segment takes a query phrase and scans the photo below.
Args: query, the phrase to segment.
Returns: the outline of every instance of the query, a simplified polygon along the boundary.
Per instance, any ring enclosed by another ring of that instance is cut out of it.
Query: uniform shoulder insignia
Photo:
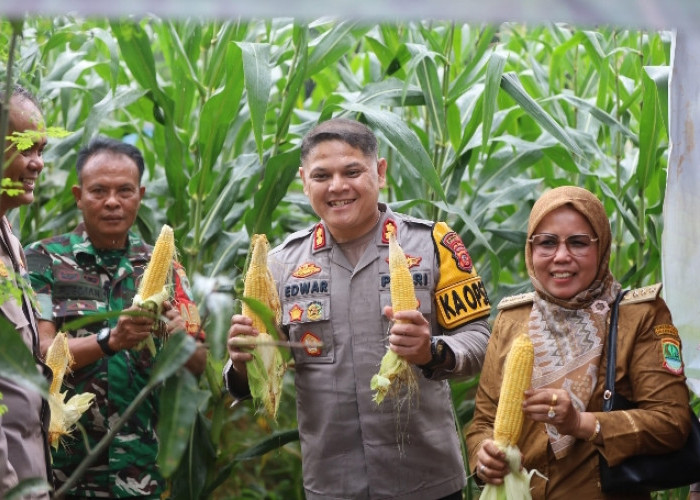
[[[630,290],[621,301],[620,305],[630,304],[655,300],[658,296],[662,287],[662,283],[657,283],[657,284]]]
[[[277,248],[282,248],[287,246],[298,240],[306,238],[312,233],[316,226],[314,225],[295,232],[288,235],[281,244],[279,244]]]
[[[401,218],[402,222],[413,224],[429,228],[431,228],[434,226],[435,222],[429,220],[417,218],[409,215],[402,214]]]
[[[498,310],[510,309],[518,306],[534,302],[534,292],[527,292],[511,296],[505,297],[500,301],[497,307]]]

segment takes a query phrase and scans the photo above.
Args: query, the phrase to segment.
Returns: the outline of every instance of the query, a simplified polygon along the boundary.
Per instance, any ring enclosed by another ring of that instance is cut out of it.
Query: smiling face
[[[3,176],[11,180],[22,189],[23,193],[11,196],[5,193],[0,196],[0,215],[4,215],[7,210],[31,203],[34,199],[34,192],[35,184],[44,166],[43,153],[47,140],[45,133],[37,137],[30,148],[19,151],[14,144],[9,147],[4,156],[4,162],[10,162],[4,165]],[[8,136],[16,132],[39,131],[44,130],[44,122],[40,112],[34,104],[28,99],[16,95],[11,98],[8,126]]]
[[[340,243],[353,240],[369,232],[376,223],[379,215],[377,204],[379,196],[379,189],[385,186],[387,165],[385,160],[366,156],[362,151],[340,140],[328,140],[319,143],[310,150],[299,170],[306,194],[315,213],[324,221],[335,240]]]
[[[139,170],[135,162],[126,155],[104,150],[88,158],[82,169],[80,176],[81,185],[73,187],[73,193],[78,207],[81,211],[88,235],[94,246],[99,249],[122,248],[126,245],[127,235],[136,218],[141,200],[145,192],[145,187],[140,186]]]
[[[532,263],[535,276],[545,290],[554,297],[567,300],[589,287],[596,277],[598,268],[598,245],[591,245],[590,251],[582,256],[575,256],[570,253],[565,244],[560,244],[552,256],[542,257],[533,247],[532,254]],[[586,234],[596,237],[595,232],[586,218],[574,208],[564,205],[545,215],[532,234],[548,233],[558,236],[560,241],[574,234]]]

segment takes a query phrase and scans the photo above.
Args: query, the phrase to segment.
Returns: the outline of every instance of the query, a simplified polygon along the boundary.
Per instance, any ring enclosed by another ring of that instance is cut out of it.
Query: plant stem
[[[140,392],[127,408],[123,414],[84,459],[80,463],[68,479],[56,492],[54,499],[59,500],[63,498],[66,494],[78,481],[85,473],[89,467],[107,448],[117,433],[121,428],[135,412],[140,405],[160,383],[148,383]]]
[[[22,32],[23,21],[15,19],[11,21],[12,31],[8,53],[8,58],[6,72],[6,76],[4,97],[3,101],[0,105],[0,138],[2,138],[2,145],[3,157],[7,147],[7,135],[9,127],[9,103],[12,95],[13,83],[13,77],[14,55],[17,43],[17,39],[21,36]],[[0,179],[3,177],[4,163],[4,159],[0,164]]]

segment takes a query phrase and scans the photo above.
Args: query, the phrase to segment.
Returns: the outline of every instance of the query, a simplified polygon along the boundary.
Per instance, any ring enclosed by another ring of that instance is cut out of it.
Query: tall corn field
[[[670,34],[610,27],[588,28],[565,24],[521,25],[478,25],[439,21],[375,24],[326,18],[310,21],[290,19],[170,20],[151,17],[140,19],[81,19],[69,16],[25,19],[13,74],[40,96],[47,123],[73,132],[68,138],[51,141],[45,155],[46,164],[34,203],[10,214],[24,243],[71,229],[79,217],[70,188],[77,180],[73,169],[77,148],[98,133],[132,142],[144,152],[146,194],[136,225],[146,240],[154,242],[163,223],[173,227],[179,255],[197,291],[211,355],[206,373],[195,388],[204,397],[189,435],[192,443],[173,476],[172,498],[302,498],[292,379],[286,378],[277,424],[257,415],[247,402],[230,409],[231,400],[222,390],[220,372],[226,357],[225,338],[228,321],[237,304],[250,235],[264,232],[273,244],[315,220],[297,177],[300,138],[318,121],[337,115],[365,120],[380,138],[380,154],[388,159],[388,187],[380,196],[397,210],[448,223],[461,234],[495,304],[504,296],[529,288],[522,254],[531,203],[547,188],[571,183],[586,187],[604,199],[614,230],[613,272],[628,288],[661,281],[662,210],[667,168]],[[474,380],[452,384],[460,426],[472,417]],[[0,23],[0,46],[8,47],[11,34],[9,21]]]

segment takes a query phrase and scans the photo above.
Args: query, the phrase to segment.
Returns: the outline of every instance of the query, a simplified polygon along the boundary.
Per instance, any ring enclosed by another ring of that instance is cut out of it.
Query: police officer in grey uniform
[[[377,156],[377,139],[367,127],[353,120],[333,119],[317,125],[302,141],[300,174],[307,197],[321,222],[291,235],[268,256],[283,307],[282,328],[290,340],[307,344],[305,348],[294,350],[297,414],[301,444],[305,494],[308,499],[459,499],[467,480],[454,418],[448,378],[473,375],[481,369],[489,334],[487,319],[491,306],[484,286],[461,239],[446,224],[416,219],[394,212],[379,201],[379,189],[385,186],[387,162]],[[419,389],[417,399],[407,404],[374,403],[369,379],[376,373],[387,346],[418,368]],[[393,313],[390,304],[388,256],[388,233],[394,232],[407,257],[419,304],[417,310]],[[249,350],[229,341],[230,360],[224,369],[226,385],[239,400],[249,395],[245,365],[252,357]],[[228,337],[257,334],[248,318],[234,314]]]

